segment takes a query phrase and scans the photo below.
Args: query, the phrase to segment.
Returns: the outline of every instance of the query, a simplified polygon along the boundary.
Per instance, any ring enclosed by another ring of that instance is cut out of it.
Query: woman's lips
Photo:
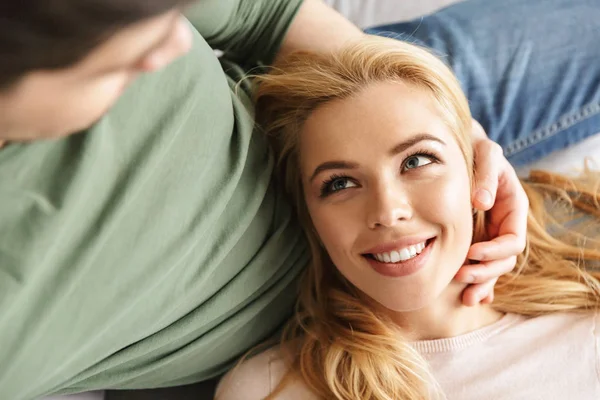
[[[380,274],[389,277],[401,277],[410,275],[425,267],[434,244],[436,240],[436,237],[426,240],[426,246],[419,254],[407,260],[394,263],[381,262],[377,260],[371,255],[364,255],[364,256],[374,270]]]
[[[374,254],[388,252],[404,248],[424,242],[428,241],[435,237],[435,235],[429,235],[425,236],[420,236],[406,237],[399,240],[394,241],[379,245],[367,250],[364,250],[364,254]]]

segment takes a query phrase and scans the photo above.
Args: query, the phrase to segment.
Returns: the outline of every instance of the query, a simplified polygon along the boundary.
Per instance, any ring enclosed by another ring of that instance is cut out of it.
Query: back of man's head
[[[11,85],[28,72],[36,70],[48,70],[64,68],[74,64],[82,59],[96,47],[124,27],[154,17],[191,1],[189,0],[9,0],[0,2],[0,89]]]

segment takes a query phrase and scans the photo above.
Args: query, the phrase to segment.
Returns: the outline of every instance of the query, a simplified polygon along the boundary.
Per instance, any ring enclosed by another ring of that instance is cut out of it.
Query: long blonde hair
[[[290,365],[290,372],[269,398],[274,398],[289,380],[299,377],[318,397],[328,399],[368,400],[429,399],[442,397],[425,361],[407,342],[400,339],[398,330],[390,320],[369,308],[360,298],[358,291],[339,274],[321,245],[305,205],[298,158],[298,138],[304,122],[317,107],[330,101],[350,97],[374,82],[400,81],[427,90],[438,106],[449,129],[454,133],[467,163],[472,167],[471,117],[467,101],[457,80],[445,64],[424,49],[392,39],[370,37],[331,54],[298,53],[283,60],[266,75],[257,77],[257,121],[269,136],[278,161],[279,178],[294,205],[310,244],[312,261],[304,276],[295,315],[284,330],[282,347]],[[518,258],[518,269],[498,279],[493,308],[501,312],[535,316],[558,311],[593,310],[600,305],[600,273],[586,268],[600,260],[600,229],[593,231],[600,221],[600,210],[597,175],[589,171],[582,179],[574,180],[543,172],[534,173],[523,185],[530,201],[526,250]],[[485,216],[480,212],[475,221],[474,241],[486,240]],[[588,223],[572,229],[563,228],[566,221],[577,221],[578,211],[587,215]]]

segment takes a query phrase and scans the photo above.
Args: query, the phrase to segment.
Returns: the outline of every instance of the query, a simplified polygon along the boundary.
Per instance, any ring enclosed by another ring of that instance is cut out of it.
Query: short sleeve
[[[227,59],[245,65],[253,65],[259,62],[269,64],[275,57],[288,30],[303,0],[204,0],[191,7],[185,15],[208,43],[212,47],[223,51]]]

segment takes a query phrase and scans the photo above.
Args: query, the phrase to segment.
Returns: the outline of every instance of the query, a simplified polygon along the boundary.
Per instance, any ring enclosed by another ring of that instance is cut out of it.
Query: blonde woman
[[[459,298],[466,285],[452,280],[465,261],[470,245],[496,234],[485,230],[485,216],[472,210],[473,156],[471,142],[471,116],[466,98],[451,71],[428,51],[396,40],[371,37],[328,56],[305,53],[285,59],[270,74],[258,79],[259,120],[270,135],[282,174],[281,181],[294,204],[312,247],[312,263],[305,276],[296,313],[284,331],[282,344],[247,360],[223,379],[217,392],[217,399],[336,399],[359,400],[438,399],[600,399],[600,323],[597,316],[600,303],[600,273],[591,269],[600,258],[600,208],[596,173],[590,171],[575,181],[539,172],[524,184],[530,203],[527,250],[518,257],[518,270],[498,280],[494,303],[465,307]]]

